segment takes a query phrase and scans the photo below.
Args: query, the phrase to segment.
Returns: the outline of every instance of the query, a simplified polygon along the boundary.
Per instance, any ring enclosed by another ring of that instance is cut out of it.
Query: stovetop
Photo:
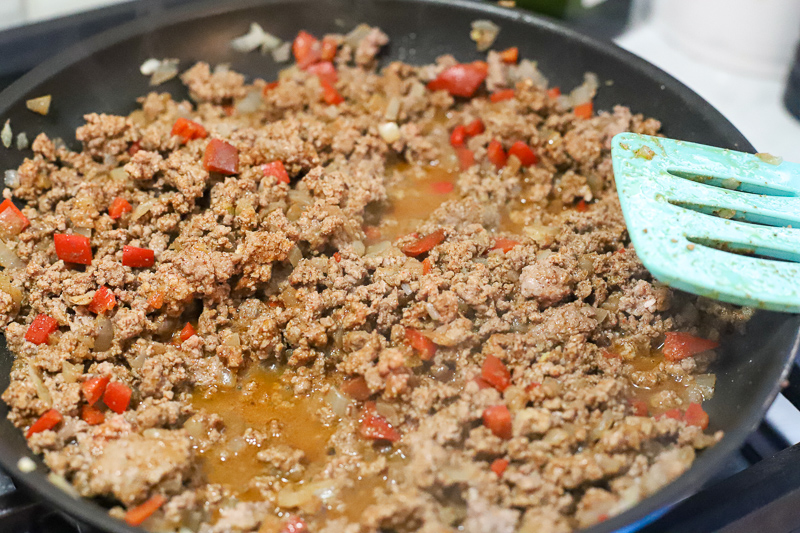
[[[800,427],[800,369],[795,365],[778,404],[781,413],[778,421],[774,414],[758,429],[718,475],[704,487],[697,487],[698,492],[664,513],[660,518],[638,530],[642,533],[751,533],[757,531],[776,533],[800,533],[800,445],[787,441]],[[39,63],[63,49],[92,35],[140,17],[150,16],[188,3],[193,0],[140,0],[80,14],[0,32],[0,91]],[[15,487],[11,479],[0,472],[0,533],[94,533],[94,529],[66,518],[34,497]]]

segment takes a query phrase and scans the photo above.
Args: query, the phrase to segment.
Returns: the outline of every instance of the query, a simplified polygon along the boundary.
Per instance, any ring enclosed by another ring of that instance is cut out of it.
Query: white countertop
[[[645,22],[630,29],[616,39],[617,44],[656,65],[691,88],[713,105],[733,123],[758,150],[781,156],[788,160],[800,162],[800,121],[789,114],[782,102],[786,79],[757,77],[730,71],[697,59],[665,38],[652,22]],[[800,412],[780,394],[767,414],[767,420],[792,444],[800,442]]]

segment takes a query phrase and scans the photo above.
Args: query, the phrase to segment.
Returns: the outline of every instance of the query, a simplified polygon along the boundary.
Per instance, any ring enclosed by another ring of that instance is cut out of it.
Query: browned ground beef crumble
[[[23,430],[52,407],[64,416],[61,424],[30,436],[29,446],[85,497],[107,497],[120,503],[110,511],[117,516],[159,494],[168,499],[143,525],[153,531],[286,531],[285,521],[302,517],[310,532],[568,532],[622,512],[686,471],[698,450],[720,439],[673,417],[638,416],[631,400],[645,398],[651,416],[704,399],[694,377],[707,371],[713,351],[671,363],[657,355],[666,331],[677,330],[716,340],[724,330],[745,321],[749,311],[678,294],[653,281],[630,247],[615,191],[609,152],[610,137],[623,130],[655,134],[661,124],[621,107],[583,120],[529,80],[518,81],[514,98],[493,104],[485,95],[462,100],[424,86],[455,59],[448,55],[422,68],[396,62],[377,72],[374,57],[386,36],[375,28],[356,50],[341,46],[336,61],[342,105],[321,102],[318,78],[295,67],[285,70],[254,113],[238,113],[236,104],[267,83],[200,63],[182,74],[194,103],[151,92],[130,117],[91,113],[75,134],[84,150],[76,153],[41,133],[19,171],[19,185],[3,193],[28,202],[23,211],[32,225],[8,243],[26,266],[5,271],[0,282],[0,313],[16,362],[5,394],[12,422]],[[132,388],[131,406],[120,415],[106,409],[103,423],[91,426],[81,419],[83,381],[105,375]],[[452,180],[456,190],[423,220],[401,219],[400,210],[435,194],[414,195],[436,171]],[[54,233],[90,234],[94,260],[88,267],[67,264],[55,256]],[[211,138],[223,139],[238,148],[238,172],[230,177],[206,171],[201,159]],[[500,171],[486,159],[490,140],[529,143],[539,163],[522,169],[515,157]],[[116,295],[111,346],[95,346],[103,321],[86,307],[102,285]],[[448,140],[452,128],[481,118],[486,130],[465,141],[477,162],[462,172]],[[511,384],[502,393],[476,379],[487,356],[498,357],[511,372]],[[364,404],[402,436],[397,442],[363,438]],[[513,417],[511,438],[500,438],[481,422],[485,409],[505,404]],[[28,325],[40,312],[56,319],[60,328],[41,346],[24,340]],[[155,266],[135,269],[121,264],[124,244],[155,250]],[[399,138],[388,145],[377,130],[391,101],[399,102]],[[170,133],[178,116],[201,123],[210,135],[186,142]],[[400,248],[440,229],[446,238],[425,255],[407,257]],[[406,341],[406,327],[421,331],[439,347],[427,362]],[[512,68],[489,56],[491,90],[511,86]],[[288,185],[262,172],[262,164],[282,160],[292,180]],[[134,210],[115,221],[106,210],[117,196],[129,201]],[[520,242],[506,252],[491,248],[500,236]],[[181,343],[175,335],[189,321],[198,333]]]

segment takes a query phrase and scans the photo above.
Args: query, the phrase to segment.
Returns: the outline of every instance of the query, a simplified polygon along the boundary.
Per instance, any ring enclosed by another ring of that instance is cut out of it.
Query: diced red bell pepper
[[[488,73],[488,66],[485,62],[479,61],[467,64],[459,64],[451,66],[440,73],[435,79],[428,83],[427,88],[432,91],[445,90],[454,96],[458,96],[468,98],[472,96],[484,81]]]
[[[575,116],[580,118],[587,119],[591,118],[593,111],[593,102],[590,101],[585,103],[577,105],[573,108],[573,112]]]
[[[17,235],[30,225],[29,221],[13,203],[10,199],[5,199],[0,205],[0,232],[2,236],[9,237]]]
[[[664,418],[669,418],[677,420],[682,420],[682,414],[680,410],[675,408],[664,411],[661,415],[656,417],[657,419]]]
[[[413,257],[420,255],[429,251],[434,247],[444,241],[445,237],[445,233],[443,229],[439,229],[431,233],[420,238],[415,241],[404,246],[401,249],[405,255]]]
[[[405,328],[405,336],[407,341],[411,346],[415,350],[419,353],[420,358],[424,361],[430,361],[434,357],[437,350],[437,345],[431,340],[419,331],[412,328]]]
[[[322,93],[323,99],[327,104],[332,105],[337,105],[344,102],[344,99],[332,83],[325,79],[320,78],[320,84],[322,89]]]
[[[103,397],[103,402],[113,411],[120,414],[126,411],[129,405],[132,393],[131,388],[120,382],[110,382],[106,387]]]
[[[450,144],[455,148],[462,147],[464,144],[466,136],[466,127],[463,125],[457,125],[453,130],[450,137]]]
[[[381,239],[382,233],[378,227],[369,225],[366,225],[362,228],[366,238],[369,241],[376,241]]]
[[[517,47],[511,47],[501,52],[500,53],[500,57],[503,62],[508,63],[516,63],[518,60],[519,52]]]
[[[196,335],[196,331],[192,324],[187,322],[187,323],[181,331],[180,334],[180,341],[183,342]]]
[[[526,392],[530,392],[536,389],[541,386],[541,383],[537,382],[533,382],[529,384],[525,389]]]
[[[164,300],[164,294],[160,291],[156,291],[149,296],[147,302],[148,306],[153,309],[159,309],[163,306]]]
[[[274,81],[276,82],[272,82],[266,83],[261,93],[265,96],[272,90],[277,87],[278,87],[279,83],[278,81]]]
[[[440,182],[435,182],[431,184],[431,188],[435,194],[448,194],[454,191],[454,184],[450,182],[444,181],[438,181]]]
[[[559,87],[553,87],[548,90],[547,93],[548,96],[553,99],[557,98],[561,95],[561,91]]]
[[[511,250],[516,246],[521,244],[520,242],[515,240],[501,237],[495,239],[494,243],[491,249],[494,250],[501,250],[505,253]]]
[[[28,328],[25,335],[25,339],[33,344],[40,345],[47,342],[50,335],[58,329],[58,322],[53,318],[44,314],[39,314],[34,319]]]
[[[91,405],[83,405],[81,412],[81,417],[83,421],[90,425],[98,425],[104,422],[105,418],[103,411]]]
[[[128,154],[131,156],[135,155],[139,151],[141,150],[141,146],[139,141],[135,141],[130,144],[130,145],[127,150]]]
[[[354,378],[344,381],[341,387],[341,391],[346,395],[358,401],[365,401],[372,395],[372,391],[369,388],[364,377],[359,376]]]
[[[481,119],[476,119],[467,125],[466,125],[464,130],[466,135],[471,137],[479,134],[485,132],[485,126]]]
[[[509,464],[509,460],[497,458],[491,463],[490,468],[498,477],[501,477],[507,468]]]
[[[284,165],[281,161],[273,161],[262,166],[263,174],[265,176],[270,176],[275,177],[278,182],[288,184],[290,183],[290,179]]]
[[[704,430],[707,429],[709,422],[709,417],[702,407],[699,403],[690,403],[684,414],[684,420],[687,424],[699,427]]]
[[[308,528],[304,520],[296,515],[290,515],[280,531],[280,533],[308,533]]]
[[[92,300],[88,306],[88,310],[96,314],[101,314],[114,308],[116,304],[116,297],[106,286],[102,286],[96,291]]]
[[[507,156],[500,142],[495,139],[490,142],[487,148],[487,156],[490,162],[498,169],[500,169],[504,167],[507,161]]]
[[[88,404],[93,405],[103,396],[110,381],[110,376],[97,376],[99,377],[94,377],[87,380],[81,384],[81,390],[84,397]]]
[[[296,62],[301,69],[304,69],[321,59],[321,45],[318,39],[309,33],[301,30],[298,34],[293,43],[292,48],[293,54]]]
[[[323,61],[309,66],[306,70],[310,73],[315,75],[331,84],[335,84],[338,79],[338,75],[336,69],[331,61]]]
[[[508,154],[509,156],[514,155],[519,159],[523,166],[530,166],[537,163],[538,159],[533,150],[525,143],[521,141],[516,141],[509,149]]]
[[[459,165],[461,170],[464,171],[471,167],[475,163],[474,152],[463,146],[456,148],[457,155],[459,160]]]
[[[92,261],[92,253],[90,239],[84,235],[76,234],[69,235],[65,234],[54,234],[55,251],[58,258],[66,262],[86,265],[90,265]]]
[[[642,400],[631,400],[630,404],[636,416],[645,417],[648,415],[648,407],[646,402]]]
[[[483,415],[483,424],[496,436],[502,439],[507,440],[511,438],[512,434],[512,422],[511,415],[506,405],[501,404],[490,407],[484,410]]]
[[[341,261],[341,256],[340,252],[335,252],[333,255],[334,260],[338,263],[342,262]]]
[[[170,134],[173,136],[179,136],[183,138],[184,142],[194,139],[204,138],[207,137],[207,132],[204,127],[200,124],[191,120],[181,117],[179,117],[174,124]]]
[[[373,402],[367,402],[364,409],[364,413],[360,428],[360,433],[362,437],[375,440],[386,440],[390,442],[395,442],[401,439],[401,434],[382,416],[377,413]]]
[[[205,169],[210,172],[216,172],[225,175],[230,175],[238,173],[238,151],[236,147],[220,139],[212,139],[206,147],[203,160],[203,164]]]
[[[56,409],[50,409],[38,418],[29,428],[26,433],[26,439],[37,433],[54,428],[57,424],[61,422],[63,418],[61,414]]]
[[[325,36],[322,41],[321,48],[321,57],[320,57],[322,61],[332,62],[335,58],[337,52],[338,46],[336,41],[333,37]]]
[[[432,264],[431,266],[430,258],[425,258],[422,262],[422,271],[423,275],[426,275],[430,273],[432,269]]]
[[[576,205],[576,210],[579,212],[586,212],[588,209],[588,205],[585,199],[580,199]]]
[[[131,212],[133,208],[131,204],[125,199],[120,197],[116,197],[111,203],[108,209],[108,215],[113,219],[119,219],[124,213]]]
[[[128,510],[124,515],[124,519],[130,526],[139,526],[156,511],[168,500],[164,495],[153,495],[150,499],[139,505]]]
[[[505,364],[498,358],[493,355],[488,355],[485,360],[482,366],[481,377],[494,388],[500,392],[506,391],[511,382],[511,375]]]
[[[492,386],[481,377],[479,376],[473,380],[478,386],[480,390],[486,389],[488,388],[492,388]]]
[[[683,359],[718,347],[719,343],[714,341],[694,336],[688,333],[682,332],[667,332],[665,338],[663,352],[665,359],[669,361],[679,361]]]
[[[128,266],[134,268],[147,268],[153,266],[155,260],[154,255],[154,251],[150,249],[141,248],[125,245],[123,248],[123,255],[122,262],[124,266]]]
[[[491,93],[489,98],[491,102],[495,103],[515,98],[515,89],[504,89],[500,90]]]

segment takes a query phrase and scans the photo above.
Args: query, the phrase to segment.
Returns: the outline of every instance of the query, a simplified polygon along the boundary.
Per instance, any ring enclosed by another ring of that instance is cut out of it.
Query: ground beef
[[[83,149],[76,153],[40,134],[19,171],[19,185],[3,193],[24,200],[29,227],[7,242],[24,266],[0,272],[0,317],[16,360],[3,399],[10,407],[9,419],[22,430],[34,425],[28,444],[83,495],[112,503],[115,517],[148,500],[162,504],[143,525],[156,531],[280,533],[301,523],[322,532],[434,531],[560,533],[594,524],[628,508],[689,469],[696,451],[714,444],[722,435],[705,433],[699,404],[711,394],[713,351],[666,362],[658,348],[673,329],[716,341],[728,327],[746,322],[751,311],[674,293],[651,278],[630,246],[615,189],[609,151],[611,136],[624,130],[656,133],[661,124],[620,106],[580,119],[537,80],[518,79],[535,68],[507,65],[494,50],[487,57],[488,79],[472,99],[426,89],[426,84],[457,61],[449,55],[426,67],[393,62],[377,72],[376,59],[388,37],[372,27],[355,44],[336,34],[324,41],[340,44],[333,86],[297,66],[285,70],[275,86],[200,62],[181,75],[193,101],[176,102],[167,94],[149,93],[129,117],[90,113],[75,134]],[[489,161],[489,145],[495,140],[506,150],[519,141],[532,148],[538,162],[526,166],[514,155],[501,167]],[[91,246],[91,264],[65,263],[53,241],[56,234]],[[234,169],[215,171],[212,142],[236,153]],[[194,134],[171,135],[177,120],[188,118],[203,127]],[[236,104],[255,93],[263,96],[255,113],[240,113]],[[491,103],[487,92],[513,86],[515,97]],[[450,141],[454,129],[482,121],[462,142]],[[53,320],[43,339],[34,336],[41,314]],[[330,105],[332,89],[345,101]],[[62,419],[41,427],[56,412]]]

